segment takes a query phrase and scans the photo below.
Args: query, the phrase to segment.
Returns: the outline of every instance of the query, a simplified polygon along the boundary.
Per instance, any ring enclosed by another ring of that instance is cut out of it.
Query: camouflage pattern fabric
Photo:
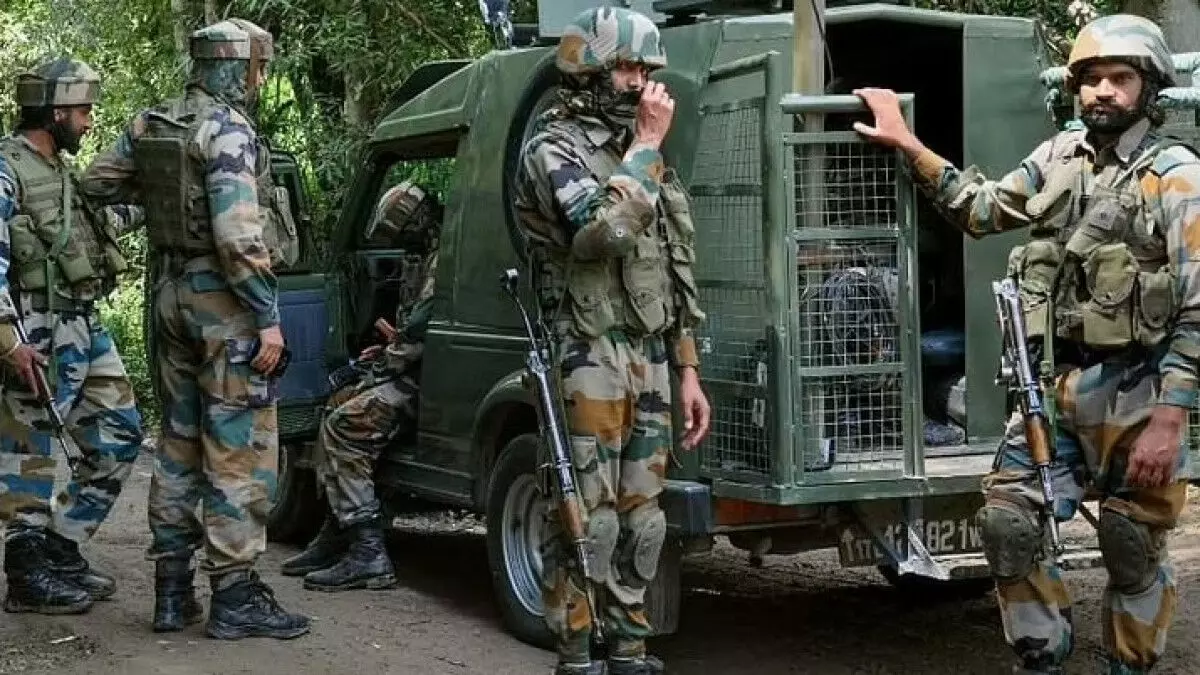
[[[1088,484],[1103,494],[1102,510],[1112,510],[1148,527],[1152,538],[1162,542],[1155,580],[1148,589],[1135,594],[1123,593],[1110,584],[1103,595],[1103,641],[1113,675],[1145,672],[1160,659],[1177,602],[1174,569],[1166,555],[1165,534],[1175,526],[1186,501],[1187,479],[1192,470],[1186,439],[1182,439],[1174,480],[1161,489],[1130,486],[1125,479],[1126,462],[1139,434],[1148,422],[1159,393],[1159,378],[1150,364],[1110,362],[1062,375],[1057,384],[1060,411],[1052,473],[1056,499],[1054,510],[1057,519],[1065,521],[1074,517]],[[1029,668],[1061,665],[1072,650],[1074,634],[1069,596],[1059,569],[1044,557],[1026,578],[997,584],[998,598],[1006,639],[1023,663]],[[1008,424],[995,469],[983,480],[987,501],[1020,508],[1035,520],[1042,501],[1039,482],[1030,461],[1020,414],[1015,412]]]
[[[203,570],[214,574],[249,569],[266,546],[265,522],[276,481],[278,454],[276,381],[250,369],[251,353],[259,331],[279,324],[277,285],[264,239],[257,195],[257,140],[254,126],[240,106],[246,102],[245,82],[225,77],[205,86],[224,86],[223,91],[196,87],[196,70],[185,96],[211,95],[222,102],[201,125],[191,147],[207,162],[204,180],[216,253],[187,260],[163,255],[155,288],[154,312],[159,328],[158,353],[164,431],[156,457],[148,508],[153,542],[147,554],[150,559],[184,556],[204,544]],[[137,114],[113,148],[96,159],[84,175],[83,190],[102,204],[135,201],[139,194],[133,148],[146,127],[144,112]],[[196,507],[203,500],[203,523],[195,516]]]
[[[100,76],[88,65],[80,61],[62,58],[40,65],[32,71],[18,75],[16,87],[16,96],[17,104],[22,107],[67,106],[94,104],[98,98],[100,87]]]
[[[572,456],[594,552],[595,572],[605,631],[617,656],[643,656],[644,640],[651,630],[644,606],[645,588],[654,577],[665,530],[665,518],[656,500],[662,489],[671,442],[671,396],[667,353],[660,338],[631,339],[619,333],[596,340],[567,339],[559,345],[558,365]],[[564,537],[555,505],[550,503],[547,513],[549,528],[543,554],[543,595],[547,623],[559,640],[560,661],[586,661],[592,626],[586,598],[571,570],[572,549]]]
[[[440,228],[442,212],[435,199],[419,186],[408,181],[404,181],[388,189],[380,199],[371,222],[364,233],[364,238],[369,245],[420,251],[429,250],[431,241],[435,238]]]
[[[96,532],[118,498],[142,444],[141,420],[128,376],[111,336],[101,323],[97,312],[60,311],[56,318],[48,312],[25,310],[21,317],[32,343],[42,356],[58,360],[54,401],[70,437],[93,466],[82,464],[50,505],[56,466],[64,451],[51,430],[47,413],[33,392],[7,367],[3,385],[3,406],[0,410],[0,518],[10,524],[10,531],[18,527],[49,528],[77,542],[85,542]],[[29,307],[33,298],[23,293],[21,307]]]
[[[251,351],[257,336],[255,317],[223,283],[214,283],[216,260],[202,257],[187,263],[183,272],[162,280],[157,290],[154,311],[159,331],[156,357],[160,363],[160,389],[163,405],[162,437],[155,461],[147,509],[153,540],[147,558],[181,557],[204,545],[203,569],[217,574],[251,567],[266,546],[265,522],[276,485],[278,453],[276,380],[250,369]],[[203,500],[203,523],[194,513]]]
[[[557,50],[556,65],[561,72],[574,75],[601,72],[614,68],[619,62],[640,63],[654,69],[667,66],[666,54],[661,45],[659,32],[653,22],[643,14],[625,8],[603,7],[583,11],[570,23],[565,26]]]
[[[379,456],[402,432],[412,429],[417,419],[421,360],[425,335],[432,306],[437,260],[436,253],[429,256],[426,266],[425,283],[416,302],[410,307],[397,307],[397,335],[387,346],[382,357],[372,365],[372,372],[363,382],[336,391],[327,404],[318,439],[321,460],[318,469],[332,511],[343,527],[370,520],[380,514],[380,504],[374,489],[374,469]]]
[[[1114,58],[1130,62],[1146,70],[1157,71],[1165,86],[1173,86],[1176,78],[1171,53],[1161,29],[1151,21],[1143,17],[1129,14],[1118,14],[1099,18],[1084,26],[1075,39],[1068,60],[1072,89],[1078,90],[1078,77],[1081,69],[1094,59]]]
[[[1143,202],[1129,231],[1137,249],[1167,262],[1177,275],[1172,305],[1176,308],[1164,339],[1149,353],[1122,364],[1111,360],[1062,375],[1058,381],[1057,440],[1055,467],[1058,517],[1067,518],[1074,514],[1086,483],[1106,497],[1102,508],[1148,526],[1153,538],[1162,538],[1175,525],[1186,496],[1185,480],[1190,473],[1186,433],[1181,441],[1180,460],[1175,479],[1168,487],[1152,490],[1125,485],[1124,472],[1132,449],[1156,405],[1190,408],[1196,406],[1200,344],[1200,198],[1200,159],[1185,146],[1171,146],[1156,155],[1148,168],[1135,178]],[[1135,161],[1135,152],[1157,140],[1145,118],[1129,128],[1111,146],[1095,148],[1084,130],[1062,132],[1040,145],[1013,171],[997,181],[988,180],[974,167],[962,172],[929,150],[913,160],[917,183],[947,220],[974,237],[1038,224],[1027,212],[1028,201],[1049,185],[1076,179],[1062,174],[1065,154],[1082,158],[1083,196],[1110,184],[1114,176]],[[1006,639],[1023,663],[1034,669],[1062,663],[1072,649],[1070,602],[1058,570],[1042,561],[1026,579],[998,585]],[[1161,656],[1176,600],[1173,573],[1163,550],[1156,560],[1147,554],[1142,562],[1158,566],[1156,582],[1135,597],[1110,588],[1104,598],[1105,646],[1112,673],[1143,673]],[[1041,502],[1017,418],[1010,422],[995,471],[985,478],[985,492],[990,503],[1014,504],[1029,512]]]
[[[5,340],[17,343],[12,322],[19,315],[13,294],[20,300],[22,322],[34,347],[55,366],[55,404],[67,427],[69,435],[94,466],[82,465],[51,504],[56,464],[64,451],[50,431],[48,416],[36,398],[10,368],[4,367],[3,405],[0,409],[0,517],[10,524],[10,533],[18,527],[51,527],[60,534],[81,543],[94,534],[116,501],[142,443],[141,421],[128,377],[114,343],[95,311],[60,311],[57,316],[33,309],[34,297],[9,286],[10,246],[8,222],[17,211],[17,182],[4,159],[0,156],[0,324],[4,324]],[[103,210],[103,215],[124,230],[140,223],[140,209],[118,206]]]

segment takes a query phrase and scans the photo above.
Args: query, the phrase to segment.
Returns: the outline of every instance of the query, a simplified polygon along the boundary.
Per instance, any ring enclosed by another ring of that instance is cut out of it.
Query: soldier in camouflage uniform
[[[660,148],[671,122],[674,104],[662,85],[649,80],[650,71],[667,66],[656,26],[644,15],[617,7],[583,11],[565,30],[556,55],[562,82],[557,103],[539,119],[536,131],[523,150],[515,199],[530,258],[541,316],[556,337],[556,368],[595,562],[593,583],[604,610],[602,628],[609,648],[607,672],[619,675],[662,672],[662,661],[646,655],[645,638],[651,630],[644,608],[645,588],[654,578],[665,535],[665,517],[658,504],[672,440],[670,373],[679,373],[686,448],[694,447],[707,432],[710,408],[698,382],[698,357],[692,330],[703,320],[692,270],[694,235],[688,196],[672,169],[666,167]],[[548,515],[552,536],[544,554],[543,597],[547,622],[558,638],[559,675],[604,673],[605,663],[592,661],[589,650],[592,628],[583,587],[568,573],[571,550],[553,508]]]
[[[1088,483],[1101,497],[1098,537],[1109,579],[1103,602],[1103,632],[1108,674],[1146,673],[1161,658],[1178,594],[1165,542],[1184,506],[1190,466],[1187,449],[1187,412],[1196,405],[1200,349],[1200,159],[1192,148],[1156,133],[1164,114],[1155,104],[1159,90],[1174,83],[1172,59],[1159,27],[1140,17],[1116,14],[1093,21],[1080,32],[1069,58],[1069,88],[1080,97],[1083,129],[1063,131],[1039,146],[1014,171],[994,182],[974,168],[961,172],[918,141],[905,126],[893,93],[885,90],[858,90],[875,114],[875,126],[855,125],[863,135],[907,153],[919,185],[946,218],[974,237],[1029,226],[1032,238],[1009,255],[1009,273],[1018,277],[1034,353],[1051,352],[1042,372],[1053,377],[1055,399],[1054,512],[1059,521],[1073,518]],[[977,517],[997,589],[1006,639],[1019,658],[1014,673],[1061,673],[1074,641],[1070,602],[1060,571],[1046,553],[1046,534],[1037,516],[1042,501],[1018,410],[1010,420],[992,472],[984,480],[986,502]]]
[[[92,537],[115,503],[142,443],[141,422],[128,376],[110,334],[101,323],[95,303],[115,288],[116,276],[128,267],[115,240],[120,230],[140,223],[140,210],[121,206],[97,211],[82,198],[74,172],[61,153],[77,154],[82,136],[91,129],[91,110],[99,92],[99,76],[83,62],[58,58],[18,77],[16,95],[21,114],[14,134],[0,140],[0,354],[3,360],[3,394],[0,409],[0,517],[7,523],[4,565],[8,583],[4,607],[8,612],[79,613],[115,592],[115,580],[90,568],[77,546]],[[85,456],[51,506],[57,454],[63,451],[51,430],[50,416],[36,393],[35,369],[43,369],[68,435]],[[31,344],[22,344],[14,324],[19,318]]]
[[[394,439],[415,428],[424,337],[432,305],[442,207],[431,193],[406,181],[386,191],[365,238],[368,242],[387,242],[421,261],[416,297],[403,292],[397,308],[396,327],[386,347],[375,345],[364,350],[357,362],[365,377],[335,392],[327,404],[318,440],[323,458],[319,467],[330,509],[320,533],[303,552],[283,563],[284,575],[305,575],[304,586],[310,590],[337,591],[358,588],[383,589],[396,585],[393,567],[384,545],[381,506],[374,489],[374,468],[379,456]]]
[[[256,636],[293,638],[309,631],[309,619],[285,611],[252,567],[266,546],[265,524],[276,479],[278,457],[276,367],[283,349],[274,265],[294,261],[294,233],[285,193],[272,185],[268,149],[255,132],[252,115],[272,52],[272,35],[249,22],[230,18],[191,35],[192,70],[184,95],[137,114],[111,151],[89,166],[84,185],[89,194],[106,202],[134,199],[145,206],[152,260],[159,388],[164,418],[147,508],[153,541],[147,556],[156,561],[155,631],[171,631],[200,620],[203,612],[193,592],[193,553],[203,545],[202,569],[209,574],[213,592],[206,633],[220,640]],[[194,513],[203,500],[203,521]]]

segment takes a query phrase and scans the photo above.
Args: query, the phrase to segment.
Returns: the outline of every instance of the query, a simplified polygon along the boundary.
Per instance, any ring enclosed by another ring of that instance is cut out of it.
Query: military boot
[[[232,640],[247,637],[270,637],[280,639],[291,639],[307,633],[310,629],[309,617],[286,612],[276,600],[272,589],[252,571],[237,571],[211,577],[212,597],[206,632],[212,638]]]
[[[589,663],[572,664],[570,663],[558,663],[552,675],[605,675],[605,664],[601,661],[593,661]]]
[[[4,567],[7,578],[7,591],[4,603],[4,610],[11,613],[32,612],[44,614],[79,614],[88,611],[93,603],[93,598],[88,592],[55,573],[50,569],[45,550],[45,533],[39,530],[25,530],[11,533],[6,539]]]
[[[338,591],[360,588],[375,589],[389,588],[397,584],[392,563],[387,553],[380,519],[376,517],[368,521],[356,524],[349,528],[353,536],[349,551],[332,567],[312,572],[305,576],[304,585],[307,590]]]
[[[341,527],[333,514],[327,511],[325,520],[317,535],[302,552],[284,561],[281,568],[281,573],[286,576],[300,576],[335,565],[341,557],[348,551],[350,543],[350,533]]]
[[[46,548],[47,562],[50,570],[86,591],[96,600],[104,600],[110,598],[116,591],[116,582],[114,578],[95,569],[81,554],[78,543],[51,530],[46,530]]]
[[[181,557],[164,558],[156,561],[155,578],[155,602],[153,624],[153,631],[158,632],[178,631],[189,625],[197,623],[203,617],[203,609],[196,597],[193,584],[195,571],[192,565],[191,555],[185,558]]]
[[[608,669],[608,675],[657,675],[665,672],[665,665],[661,660],[653,656],[648,655],[638,658],[610,657],[607,663]]]

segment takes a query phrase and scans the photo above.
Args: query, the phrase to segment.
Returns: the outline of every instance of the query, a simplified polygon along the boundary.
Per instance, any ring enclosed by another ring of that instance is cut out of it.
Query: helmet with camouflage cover
[[[31,71],[24,72],[18,75],[16,83],[16,99],[20,107],[31,108],[86,105],[94,104],[98,98],[100,86],[100,76],[84,62],[63,57],[39,65]]]
[[[252,22],[242,19],[234,18],[224,20],[197,30],[191,35],[190,52],[193,59],[202,60],[255,60],[270,61],[273,56],[273,35]]]
[[[557,48],[556,65],[560,72],[570,75],[586,75],[611,70],[621,62],[638,63],[653,69],[664,68],[668,63],[657,26],[645,15],[625,8],[602,7],[585,10],[566,26]]]
[[[442,208],[434,195],[410,181],[405,181],[387,190],[380,200],[364,235],[369,244],[400,248],[410,253],[423,253],[434,247],[440,230]]]
[[[1068,59],[1068,86],[1073,92],[1079,89],[1079,78],[1084,68],[1095,60],[1108,59],[1126,62],[1144,72],[1158,75],[1162,86],[1173,86],[1175,82],[1174,67],[1171,52],[1159,27],[1151,21],[1139,16],[1127,14],[1118,14],[1099,18],[1083,27],[1076,38]]]

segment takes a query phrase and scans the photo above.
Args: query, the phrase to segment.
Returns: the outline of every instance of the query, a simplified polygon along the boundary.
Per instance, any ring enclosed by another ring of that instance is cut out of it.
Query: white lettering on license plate
[[[962,518],[957,520],[917,520],[912,524],[914,531],[932,555],[977,552],[983,547],[980,533],[972,518]],[[887,559],[870,536],[859,527],[851,526],[843,529],[840,539],[839,552],[843,565],[850,566],[878,564]],[[904,524],[894,522],[883,529],[883,536],[897,551],[901,551],[906,534]]]

